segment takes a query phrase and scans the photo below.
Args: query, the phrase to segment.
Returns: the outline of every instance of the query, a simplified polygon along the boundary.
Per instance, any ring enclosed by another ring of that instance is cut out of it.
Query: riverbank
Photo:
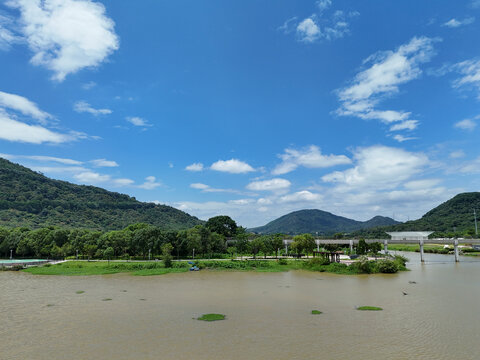
[[[302,270],[340,274],[388,273],[407,270],[405,266],[406,259],[398,257],[394,260],[386,260],[382,259],[377,261],[364,259],[349,265],[338,263],[325,263],[323,259],[297,260],[288,260],[284,259],[276,260],[206,260],[196,261],[195,265],[202,271],[240,271],[263,272],[284,272],[294,270]],[[93,262],[79,261],[68,261],[59,264],[30,267],[22,271],[37,275],[59,275],[68,276],[91,275],[100,275],[122,273],[129,273],[136,276],[147,276],[186,272],[190,271],[192,265],[185,261],[173,262],[172,267],[166,268],[162,261],[142,262],[117,262],[97,261]]]

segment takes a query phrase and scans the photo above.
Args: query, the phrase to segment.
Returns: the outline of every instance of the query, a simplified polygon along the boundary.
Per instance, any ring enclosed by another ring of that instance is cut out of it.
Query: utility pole
[[[474,209],[473,212],[474,212],[475,226],[475,233],[477,237],[478,235],[477,221],[476,214],[476,209]]]

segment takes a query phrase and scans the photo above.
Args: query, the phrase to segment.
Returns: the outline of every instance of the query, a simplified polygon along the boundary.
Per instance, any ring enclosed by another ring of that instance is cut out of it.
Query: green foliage
[[[365,311],[382,311],[383,309],[379,307],[371,306],[361,306],[356,308],[358,309],[356,310]]]
[[[279,264],[277,265],[283,265],[281,266],[286,265],[288,264],[288,261],[285,259],[281,258],[282,259],[278,259],[277,263]]]
[[[317,310],[313,310],[312,309],[311,314],[316,315],[322,314],[322,311]]]
[[[221,216],[216,216],[209,219],[205,225],[210,231],[224,236],[225,237],[232,237],[236,235],[237,231],[237,223],[228,216],[223,215]]]
[[[431,230],[436,232],[431,235],[433,237],[469,237],[474,236],[474,220],[473,209],[480,209],[480,192],[471,192],[469,193],[462,193],[445,202],[428,212],[419,219],[405,222],[391,226],[383,226],[354,232],[352,236],[362,236],[372,239],[377,238],[381,239],[386,237],[385,231],[426,231]]]
[[[363,238],[359,240],[357,247],[357,254],[360,255],[364,255],[368,253],[368,249],[369,249],[368,245]]]
[[[216,321],[223,320],[227,317],[225,315],[221,314],[216,314],[213,313],[209,314],[205,314],[200,317],[197,318],[197,320],[206,321]]]
[[[163,260],[165,268],[171,268],[172,266],[172,258],[171,253],[173,249],[173,246],[169,243],[167,243],[162,246],[162,248]]]
[[[188,228],[202,223],[200,220],[172,207],[150,203],[142,203],[131,197],[92,186],[81,186],[62,181],[53,180],[29,169],[0,158],[0,221],[0,225],[12,227],[25,226],[36,228],[52,226],[60,226],[64,229],[79,228],[102,230],[119,230],[130,224],[142,222],[168,229],[178,230]],[[62,234],[58,233],[52,240],[61,248]]]
[[[306,233],[324,235],[332,235],[335,233],[349,232],[361,229],[369,228],[382,225],[388,225],[395,224],[398,222],[386,217],[377,216],[366,222],[357,221],[343,217],[335,215],[331,213],[319,210],[301,210],[290,213],[270,222],[264,226],[250,229],[248,230],[260,234],[269,234],[282,233],[292,235]]]
[[[397,262],[390,260],[386,259],[382,259],[377,262],[377,268],[380,273],[395,273],[399,271],[399,267]]]

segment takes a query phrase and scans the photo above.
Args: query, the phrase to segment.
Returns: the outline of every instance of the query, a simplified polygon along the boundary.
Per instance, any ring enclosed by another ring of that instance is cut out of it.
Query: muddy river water
[[[37,276],[19,272],[0,272],[0,359],[116,359],[370,359],[480,359],[480,263],[478,259],[463,257],[457,265],[451,256],[426,254],[426,264],[421,265],[417,254],[409,254],[411,271],[390,275],[345,276],[298,271],[282,273],[201,272],[142,277],[121,274],[102,276],[69,277],[57,276]],[[226,313],[227,320],[207,323],[193,319],[205,313]],[[363,312],[355,309],[363,305],[379,306],[385,310],[377,312]],[[323,311],[322,315],[311,315],[313,309]]]

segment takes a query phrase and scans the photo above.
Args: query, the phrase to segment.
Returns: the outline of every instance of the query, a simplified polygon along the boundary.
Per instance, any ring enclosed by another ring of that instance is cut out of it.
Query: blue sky
[[[0,155],[52,177],[80,184],[90,184],[134,196],[140,200],[171,205],[203,219],[222,214],[229,215],[243,226],[258,226],[296,209],[315,208],[364,221],[376,215],[394,216],[397,221],[413,220],[459,192],[479,190],[480,152],[477,145],[480,117],[480,1],[343,1],[339,0],[301,1],[163,1],[11,0],[0,3]]]

